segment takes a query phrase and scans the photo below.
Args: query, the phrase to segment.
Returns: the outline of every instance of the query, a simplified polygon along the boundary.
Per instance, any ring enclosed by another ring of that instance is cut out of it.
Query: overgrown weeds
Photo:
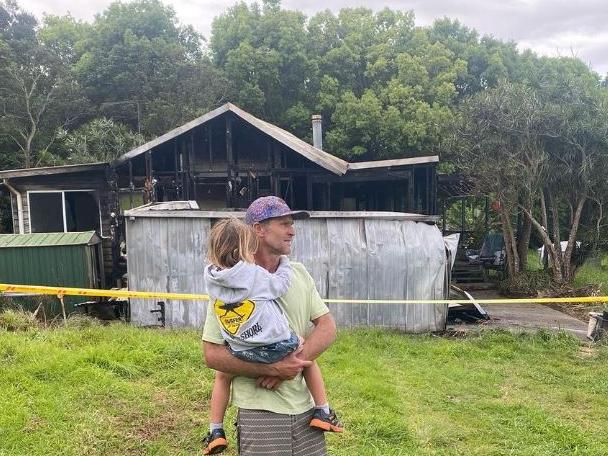
[[[503,295],[511,297],[536,297],[540,292],[545,293],[550,290],[553,290],[557,286],[548,272],[543,270],[535,270],[533,271],[524,271],[509,277],[499,283],[499,290]]]
[[[25,331],[35,329],[37,329],[39,325],[38,321],[31,312],[15,309],[7,309],[0,312],[0,330],[11,331]]]
[[[0,311],[0,330],[9,331],[26,331],[44,328],[52,329],[62,327],[77,329],[82,329],[100,326],[105,324],[96,318],[86,315],[78,313],[71,313],[65,321],[62,317],[56,317],[48,322],[40,311],[32,312],[19,308],[8,308]]]

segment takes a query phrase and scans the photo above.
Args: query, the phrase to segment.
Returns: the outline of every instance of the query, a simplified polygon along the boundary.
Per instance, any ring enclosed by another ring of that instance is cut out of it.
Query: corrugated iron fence
[[[314,279],[320,294],[323,298],[366,299],[431,299],[444,297],[446,264],[445,246],[439,229],[433,224],[415,221],[420,218],[402,214],[380,213],[358,213],[348,216],[338,213],[313,213],[312,219],[296,221],[296,233],[291,258],[304,264]],[[206,291],[202,271],[206,254],[207,235],[214,220],[227,215],[239,216],[243,214],[194,211],[156,211],[134,210],[127,213],[127,237],[129,288],[135,290],[199,293]],[[337,323],[340,327],[373,326],[396,328],[411,332],[435,331],[444,329],[447,313],[447,305],[343,304],[329,304]],[[168,301],[165,308],[166,325],[170,327],[202,327],[206,313],[206,302]],[[131,321],[138,325],[157,325],[157,315],[149,312],[157,308],[155,301],[131,299]]]

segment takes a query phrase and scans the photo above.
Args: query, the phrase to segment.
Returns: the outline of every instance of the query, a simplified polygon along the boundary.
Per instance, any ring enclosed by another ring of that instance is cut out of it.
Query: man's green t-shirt
[[[277,413],[293,415],[303,413],[315,406],[302,375],[300,373],[295,379],[283,382],[278,389],[271,391],[257,387],[255,379],[246,377],[234,377],[232,384],[232,403],[240,408],[248,409],[265,410]],[[311,321],[329,312],[327,307],[318,294],[313,279],[301,263],[292,262],[293,273],[290,286],[286,293],[281,297],[277,301],[287,318],[291,328],[300,336],[305,337],[312,328]],[[204,341],[223,345],[225,341],[222,337],[219,324],[212,305],[207,305],[207,314],[202,337]]]

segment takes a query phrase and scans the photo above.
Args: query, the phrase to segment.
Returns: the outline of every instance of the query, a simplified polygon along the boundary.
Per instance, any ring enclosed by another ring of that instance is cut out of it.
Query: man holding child
[[[267,364],[260,362],[249,362],[235,355],[226,343],[213,303],[209,305],[203,335],[204,358],[208,367],[228,374],[232,379],[232,401],[238,408],[237,430],[239,455],[302,455],[313,456],[326,454],[324,434],[314,423],[317,416],[323,416],[331,426],[332,431],[341,432],[342,427],[332,411],[329,416],[317,406],[317,411],[301,372],[310,367],[318,356],[332,344],[336,336],[335,322],[317,291],[313,279],[301,263],[291,263],[291,278],[287,290],[275,300],[287,320],[292,331],[305,341],[298,350],[290,353],[278,362]],[[282,199],[272,196],[259,198],[250,204],[246,214],[245,223],[250,226],[257,239],[257,249],[253,255],[256,264],[272,274],[276,272],[282,262],[282,256],[290,254],[292,241],[295,234],[293,219],[309,218],[309,214],[302,211],[292,211]],[[329,410],[327,404],[323,404],[325,412]]]

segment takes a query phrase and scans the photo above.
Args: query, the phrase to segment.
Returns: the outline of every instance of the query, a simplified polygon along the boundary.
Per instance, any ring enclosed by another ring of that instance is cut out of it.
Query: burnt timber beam
[[[207,126],[207,133],[209,160],[209,171],[213,171],[213,150],[212,143],[213,145],[212,134],[212,130],[210,122]]]
[[[230,116],[226,116],[225,121],[225,136],[226,142],[227,164],[227,179],[226,202],[226,207],[233,207],[233,196],[234,192],[233,177],[232,173],[234,164],[233,161],[233,143],[232,120]]]
[[[174,174],[175,183],[176,187],[177,187],[179,179],[179,164],[178,153],[178,149],[177,140],[176,142],[175,140],[173,149],[174,157],[174,165],[175,169]],[[179,200],[178,192],[176,190],[176,196]]]
[[[133,180],[133,167],[132,160],[128,160],[129,181],[129,190],[130,190],[129,194],[130,204],[130,208],[133,208],[133,192],[135,188]]]
[[[189,181],[191,181],[193,185],[193,192],[194,200],[198,199],[197,198],[197,194],[196,183],[194,182],[193,175],[195,171],[196,165],[195,153],[194,136],[194,132],[193,130],[190,136],[191,142],[190,153],[188,163],[188,171]]]
[[[312,181],[310,177],[311,176],[306,176],[306,180],[307,200],[307,210],[312,210],[313,208],[313,188]]]

